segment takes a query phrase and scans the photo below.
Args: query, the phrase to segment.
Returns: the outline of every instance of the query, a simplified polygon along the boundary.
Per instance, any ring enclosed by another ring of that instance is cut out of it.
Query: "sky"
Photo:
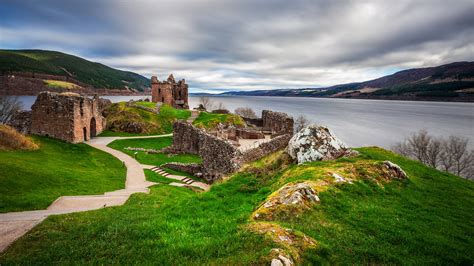
[[[193,92],[209,92],[214,93],[232,90],[246,90],[318,87],[368,80],[409,68],[434,66],[457,61],[474,61],[474,0],[468,0],[422,0],[372,1],[260,0],[162,1],[140,0],[0,0],[0,49],[38,49],[55,50],[69,53],[116,68],[132,71],[148,77],[155,75],[164,80],[172,72],[177,79],[185,78]]]

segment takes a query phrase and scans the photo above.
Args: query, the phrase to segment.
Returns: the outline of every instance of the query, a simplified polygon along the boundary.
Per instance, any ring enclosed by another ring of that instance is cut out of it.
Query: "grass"
[[[44,209],[60,196],[72,195],[101,194],[105,192],[124,188],[125,172],[121,162],[111,155],[93,148],[85,144],[71,144],[43,137],[34,136],[33,140],[40,145],[40,149],[31,151],[0,151],[0,212],[21,211],[25,210]]]
[[[190,117],[191,113],[189,110],[176,109],[168,105],[162,105],[160,109],[160,113],[158,114],[141,109],[127,106],[125,102],[115,103],[107,109],[108,132],[104,136],[117,136],[124,135],[121,133],[128,133],[142,135],[166,134],[172,132],[174,120],[185,120]],[[130,124],[138,125],[139,132],[127,132]],[[117,134],[111,133],[116,132]]]
[[[150,195],[136,194],[123,206],[87,212],[50,217],[18,241],[0,257],[0,264],[132,264],[196,265],[209,264],[269,264],[268,255],[272,248],[279,247],[268,239],[247,230],[252,212],[270,193],[289,181],[326,179],[325,171],[339,171],[384,160],[390,160],[400,165],[409,175],[409,180],[385,182],[366,176],[350,185],[335,185],[320,194],[321,203],[302,215],[281,218],[275,222],[285,227],[297,230],[317,240],[317,248],[307,250],[303,255],[303,264],[471,264],[474,260],[472,248],[474,244],[474,183],[427,167],[378,148],[363,148],[359,157],[334,161],[285,166],[277,156],[263,159],[224,182],[214,185],[209,192],[199,193],[186,189],[160,185],[152,186]],[[311,169],[325,169],[317,174]],[[358,169],[356,173],[363,174],[365,169]]]
[[[172,143],[172,137],[165,137],[142,139],[131,139],[115,140],[107,146],[123,152],[131,156],[136,158],[140,163],[150,165],[154,165],[158,166],[165,163],[170,162],[195,163],[201,162],[199,156],[191,154],[180,154],[172,156],[164,153],[152,154],[148,154],[145,152],[139,151],[135,151],[124,149],[127,147],[140,148],[160,150],[161,149],[171,145]]]
[[[198,126],[196,127],[204,128],[208,129],[217,127],[218,123],[237,126],[243,126],[245,123],[241,117],[237,115],[231,114],[217,114],[205,112],[200,112],[199,116],[193,121],[193,125]]]
[[[62,88],[69,89],[67,90],[73,89],[78,87],[79,86],[75,84],[70,82],[54,80],[43,80],[47,86],[54,88]]]
[[[9,126],[4,124],[0,124],[0,151],[3,150],[35,150],[39,148],[38,144],[35,143],[31,138],[24,135],[18,132],[13,128]]]
[[[153,102],[139,101],[133,103],[136,105],[137,105],[149,108],[156,108],[157,104]]]

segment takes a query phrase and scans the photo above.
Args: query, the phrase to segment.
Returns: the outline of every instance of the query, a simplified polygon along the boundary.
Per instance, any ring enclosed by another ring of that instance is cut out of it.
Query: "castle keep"
[[[183,79],[177,82],[176,81],[171,73],[166,81],[159,81],[155,75],[151,79],[152,102],[167,104],[175,108],[185,109],[189,109],[188,102],[188,86]]]
[[[56,138],[73,143],[77,143],[85,141],[101,133],[105,127],[106,122],[100,111],[100,100],[96,95],[93,99],[74,93],[64,93],[42,92],[38,96],[32,107],[31,116],[31,133]]]

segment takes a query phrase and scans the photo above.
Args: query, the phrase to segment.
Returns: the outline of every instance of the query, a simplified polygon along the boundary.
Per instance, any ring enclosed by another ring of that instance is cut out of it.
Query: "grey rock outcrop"
[[[287,150],[288,154],[299,164],[307,162],[336,159],[345,156],[358,154],[354,151],[353,151],[347,147],[348,146],[330,132],[330,130],[326,127],[314,125],[309,125],[297,133],[290,139]]]

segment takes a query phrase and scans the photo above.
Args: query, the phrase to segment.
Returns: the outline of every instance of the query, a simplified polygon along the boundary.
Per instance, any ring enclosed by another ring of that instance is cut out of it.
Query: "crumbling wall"
[[[293,133],[294,122],[292,118],[285,113],[279,112],[275,112],[267,110],[262,110],[263,129],[272,132],[272,135],[278,136],[279,135],[289,134],[292,135]]]
[[[173,143],[171,147],[170,146],[170,151],[176,153],[184,153],[199,154],[200,146],[201,143],[200,136],[206,133],[200,129],[195,127],[190,123],[180,121],[173,123]]]
[[[17,111],[13,116],[11,120],[8,124],[19,132],[23,134],[30,134],[31,128],[31,111]]]
[[[183,172],[188,173],[194,176],[201,177],[203,171],[202,166],[201,164],[191,163],[185,163],[172,162],[164,164],[161,166],[164,167],[174,170]]]
[[[102,115],[98,97],[90,98],[81,96],[75,93],[64,93],[42,92],[38,96],[32,107],[31,120],[31,133],[56,138],[70,142],[76,143],[88,140],[92,137],[101,133],[105,127],[105,119]]]
[[[281,135],[274,138],[268,142],[262,143],[258,147],[251,149],[247,151],[242,154],[241,163],[246,163],[258,160],[266,156],[279,150],[283,149],[287,146],[290,139],[292,135],[286,134],[285,135]]]

